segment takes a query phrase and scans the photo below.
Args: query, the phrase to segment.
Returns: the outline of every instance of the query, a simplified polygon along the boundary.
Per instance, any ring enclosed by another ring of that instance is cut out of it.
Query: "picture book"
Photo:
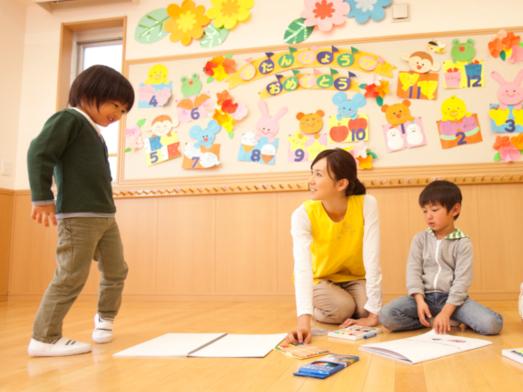
[[[279,343],[285,338],[286,333],[272,334],[238,334],[216,333],[168,333],[142,343],[114,354],[115,357],[202,357],[259,358],[264,357]]]
[[[355,355],[335,354],[329,354],[314,361],[300,367],[294,374],[296,376],[309,377],[323,379],[328,377],[351,365],[359,360],[359,357]]]
[[[478,348],[491,344],[491,342],[487,340],[442,334],[437,334],[433,329],[430,332],[412,337],[384,342],[374,343],[367,344],[360,346],[360,350],[365,351],[410,364],[414,364]]]
[[[522,348],[504,349],[502,351],[502,355],[505,357],[520,363],[523,364],[523,346]]]
[[[377,334],[381,332],[380,328],[354,325],[350,325],[352,326],[328,332],[328,336],[330,337],[354,341],[362,339],[368,339],[377,336]]]
[[[327,354],[330,352],[326,349],[306,344],[289,344],[285,345],[279,344],[275,349],[290,357],[298,359],[307,359]]]

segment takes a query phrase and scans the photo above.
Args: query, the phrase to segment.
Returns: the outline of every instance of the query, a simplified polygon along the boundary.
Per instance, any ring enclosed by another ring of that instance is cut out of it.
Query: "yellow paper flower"
[[[181,6],[174,4],[170,4],[167,8],[167,12],[170,17],[164,24],[164,29],[170,33],[170,38],[172,42],[180,41],[183,45],[187,46],[191,43],[193,39],[198,39],[202,37],[204,33],[204,27],[210,22],[209,18],[205,15],[205,7],[201,5],[197,6],[195,4],[192,0],[184,0]]]
[[[213,20],[214,27],[219,28],[223,27],[228,30],[232,30],[240,22],[246,21],[250,16],[250,10],[253,6],[254,0],[212,0],[212,5],[207,12],[207,16]]]

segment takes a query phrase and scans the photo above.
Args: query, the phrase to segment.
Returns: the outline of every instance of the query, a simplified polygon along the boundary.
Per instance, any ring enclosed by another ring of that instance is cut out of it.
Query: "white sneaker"
[[[28,352],[29,356],[37,357],[58,356],[66,356],[86,353],[91,351],[91,345],[87,343],[77,341],[63,337],[53,343],[47,343],[36,340],[32,338],[30,341],[28,348]]]
[[[92,333],[92,340],[97,343],[107,343],[112,341],[113,335],[113,320],[103,319],[98,313],[94,317],[94,325],[95,327]]]

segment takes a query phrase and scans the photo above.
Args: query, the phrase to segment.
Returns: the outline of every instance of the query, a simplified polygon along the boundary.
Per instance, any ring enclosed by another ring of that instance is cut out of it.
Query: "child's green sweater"
[[[115,213],[115,207],[112,195],[111,176],[106,145],[101,137],[86,118],[80,113],[73,109],[67,109],[58,112],[48,119],[41,132],[31,143],[28,153],[28,165],[29,179],[33,202],[44,201],[52,201],[54,197],[51,189],[53,170],[58,192],[56,202],[56,214],[79,213]]]

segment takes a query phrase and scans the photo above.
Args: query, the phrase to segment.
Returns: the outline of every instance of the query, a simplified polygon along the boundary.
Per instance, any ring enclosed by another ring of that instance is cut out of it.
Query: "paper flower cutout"
[[[350,11],[348,17],[355,18],[358,24],[365,24],[371,19],[378,22],[384,19],[385,15],[384,8],[390,6],[392,2],[391,0],[346,0],[350,5]]]
[[[170,18],[164,23],[164,30],[170,33],[170,40],[174,42],[180,41],[183,45],[187,46],[190,45],[193,39],[198,39],[202,37],[204,33],[204,27],[208,25],[210,20],[205,14],[205,7],[201,5],[196,6],[192,0],[184,0],[181,6],[174,4],[170,4],[167,8],[167,12]]]
[[[236,62],[232,59],[228,57],[222,56],[217,56],[208,61],[204,67],[204,73],[209,76],[208,82],[214,80],[222,81],[230,75],[236,72]]]
[[[250,16],[250,11],[253,6],[254,2],[253,0],[212,0],[212,6],[208,10],[206,15],[213,20],[214,26],[218,28],[223,27],[226,29],[231,30],[235,28],[238,23],[246,21]]]
[[[497,136],[494,145],[493,143],[493,148],[498,151],[494,158],[497,161],[501,160],[505,162],[510,162],[515,161],[520,159],[521,154],[519,150],[512,143],[509,136]]]
[[[305,19],[304,26],[318,26],[318,29],[323,32],[328,32],[335,26],[343,25],[346,19],[346,15],[349,10],[349,5],[343,0],[305,0],[305,8],[301,15]]]
[[[523,61],[523,48],[521,42],[520,36],[516,35],[512,32],[506,32],[505,30],[501,30],[496,34],[495,38],[488,43],[488,48],[490,53],[492,57],[497,58],[498,57],[504,61],[508,61],[512,63]]]

